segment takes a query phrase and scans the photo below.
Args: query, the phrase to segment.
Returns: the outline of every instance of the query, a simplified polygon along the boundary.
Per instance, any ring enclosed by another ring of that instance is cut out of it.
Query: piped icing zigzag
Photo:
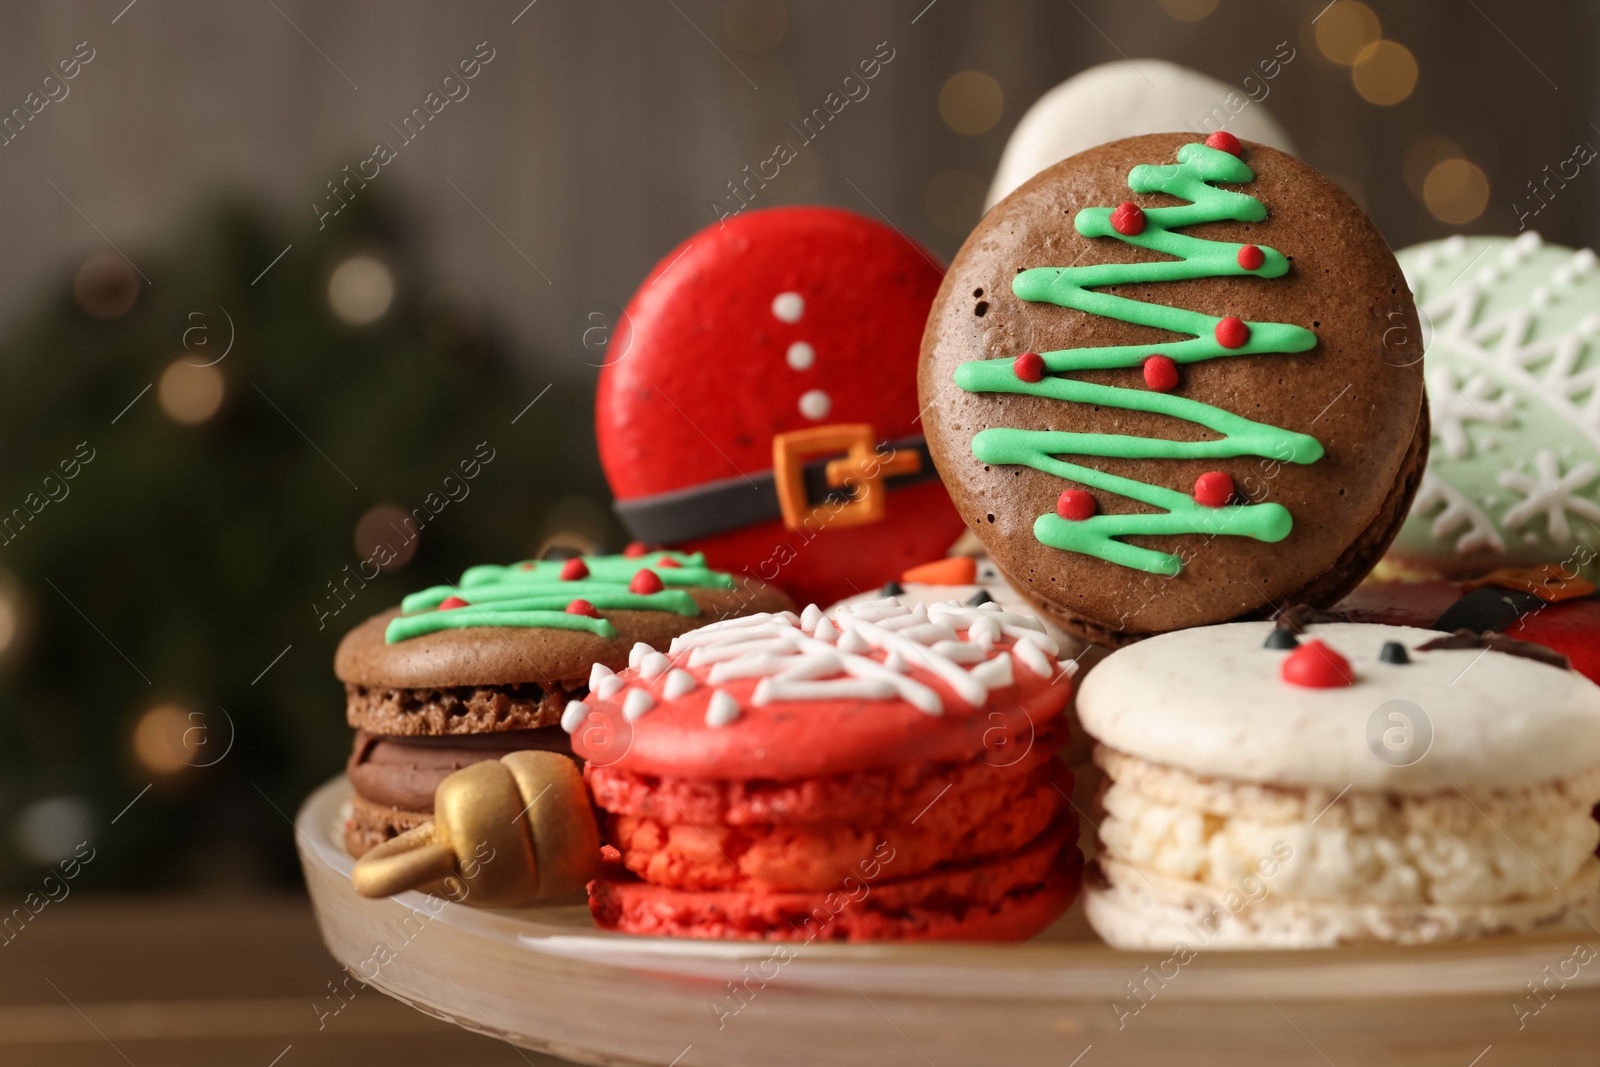
[[[586,631],[609,640],[618,631],[601,613],[606,610],[667,611],[690,618],[701,612],[687,588],[732,589],[732,576],[707,568],[703,554],[659,551],[640,554],[583,557],[578,559],[528,561],[508,566],[476,566],[468,569],[456,585],[437,585],[409,595],[402,600],[402,614],[389,622],[385,641],[392,643],[447,629],[475,627],[537,627]]]
[[[1193,142],[1180,148],[1176,165],[1138,165],[1129,173],[1129,187],[1137,193],[1163,193],[1189,202],[1180,206],[1141,208],[1132,204],[1082,209],[1073,224],[1087,238],[1109,237],[1174,258],[1159,261],[1026,269],[1015,277],[1012,290],[1020,299],[1050,303],[1122,321],[1188,335],[1188,339],[1170,343],[1081,348],[964,363],[955,370],[955,384],[969,392],[1011,393],[1165,415],[1199,425],[1221,436],[1210,440],[1186,442],[1117,435],[997,427],[983,430],[972,441],[973,456],[987,464],[1023,464],[1105,493],[1123,496],[1160,510],[1130,514],[1046,514],[1035,520],[1034,535],[1042,543],[1151,573],[1175,574],[1182,568],[1179,556],[1123,543],[1124,536],[1201,533],[1281,541],[1292,530],[1292,515],[1278,503],[1211,506],[1186,493],[1111,474],[1060,458],[1065,455],[1143,459],[1225,458],[1250,455],[1299,464],[1315,462],[1324,452],[1318,440],[1166,392],[1090,384],[1061,376],[1074,371],[1139,367],[1153,358],[1168,360],[1164,388],[1175,387],[1175,367],[1217,358],[1304,352],[1316,346],[1316,334],[1298,325],[1242,321],[1096,291],[1101,287],[1224,277],[1279,278],[1289,271],[1288,259],[1276,249],[1203,239],[1174,231],[1218,221],[1262,222],[1267,207],[1243,192],[1216,188],[1215,183],[1244,184],[1255,180],[1251,168],[1233,153]]]

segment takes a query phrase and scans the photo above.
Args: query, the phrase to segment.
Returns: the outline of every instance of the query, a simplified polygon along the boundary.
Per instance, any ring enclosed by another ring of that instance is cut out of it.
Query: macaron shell
[[[1021,941],[1037,935],[1064,912],[1077,894],[1083,861],[1068,827],[1062,825],[1045,833],[1019,853],[971,866],[939,869],[912,879],[893,880],[893,849],[877,868],[880,878],[858,877],[831,893],[680,890],[639,881],[626,873],[613,853],[590,888],[590,910],[599,926],[639,935],[742,940],[833,941],[924,940]]]
[[[790,609],[793,603],[779,589],[742,577],[736,589],[687,588],[702,612],[697,616],[683,616],[672,612],[617,610],[603,613],[618,631],[612,639],[581,631],[536,627],[477,627],[440,631],[388,644],[384,629],[401,611],[395,607],[360,624],[342,639],[335,657],[335,673],[341,681],[367,686],[410,688],[534,684],[572,686],[585,682],[595,662],[615,669],[626,665],[631,647],[638,642],[664,647],[677,635],[729,616]]]
[[[658,706],[630,725],[617,711],[608,712],[605,719],[625,736],[604,735],[604,744],[594,744],[590,730],[581,726],[573,735],[574,750],[585,758],[637,774],[696,779],[801,779],[922,761],[966,759],[1004,741],[1023,746],[1060,714],[1071,692],[1071,679],[1064,676],[1052,683],[1018,666],[1013,687],[992,692],[983,707],[966,707],[942,681],[919,674],[918,679],[941,693],[946,712],[936,717],[898,699],[831,701],[778,701],[758,706],[752,702],[757,679],[735,679],[716,686],[702,685],[685,696]],[[711,696],[720,690],[737,700],[742,714],[726,726],[708,729],[705,719]],[[617,707],[595,700],[600,707]]]
[[[1434,631],[1358,623],[1312,625],[1302,639],[1319,638],[1351,662],[1356,684],[1333,689],[1310,689],[1286,684],[1279,675],[1285,652],[1263,648],[1271,623],[1239,623],[1164,634],[1120,650],[1101,662],[1082,684],[1076,707],[1085,729],[1102,743],[1123,752],[1194,773],[1248,782],[1422,794],[1459,787],[1512,787],[1570,777],[1600,765],[1600,689],[1578,673],[1502,653],[1468,649],[1416,651],[1417,647],[1442,635]],[[1396,723],[1388,714],[1397,710],[1432,733],[1425,754],[1404,767],[1382,758],[1370,739]],[[1407,665],[1378,660],[1384,642],[1400,642],[1410,653]]]
[[[704,229],[665,256],[626,308],[632,326],[627,348],[601,371],[596,404],[596,435],[606,478],[619,501],[657,494],[773,468],[773,435],[833,424],[868,424],[879,442],[921,433],[916,387],[917,344],[942,272],[926,251],[880,223],[835,208],[795,207],[746,212]],[[794,532],[776,520],[674,546],[705,552],[711,566],[775,581],[801,598],[822,603],[877,585],[914,563],[944,554],[964,527],[937,481],[896,490],[888,495],[888,518],[876,524]]]
[[[1118,59],[1084,70],[1049,90],[1029,107],[1008,139],[984,207],[992,207],[1034,175],[1060,161],[1102,143],[1205,123],[1212,129],[1219,120],[1238,138],[1270,145],[1290,154],[1297,154],[1290,137],[1259,100],[1249,99],[1236,87],[1181,65],[1142,57],[1136,63]],[[1257,84],[1270,87],[1270,81],[1251,75]],[[1210,115],[1202,110],[1208,103],[1215,109]],[[1263,58],[1263,73],[1272,58]]]

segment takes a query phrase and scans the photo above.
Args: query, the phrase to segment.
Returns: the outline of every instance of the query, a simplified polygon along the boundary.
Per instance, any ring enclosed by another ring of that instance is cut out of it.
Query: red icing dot
[[[622,556],[630,558],[636,558],[645,555],[649,550],[647,546],[641,542],[635,541],[630,543],[623,549]]]
[[[1248,244],[1241,247],[1237,255],[1237,260],[1240,266],[1247,270],[1253,271],[1260,268],[1264,262],[1264,254],[1258,246]]]
[[[1174,360],[1167,356],[1159,354],[1155,354],[1146,358],[1143,363],[1143,376],[1148,387],[1152,390],[1160,392],[1170,392],[1178,386],[1179,378],[1177,366]]]
[[[1349,663],[1345,658],[1318,638],[1303,643],[1286,656],[1281,665],[1281,678],[1291,684],[1308,688],[1336,688],[1354,684],[1354,675]]]
[[[470,606],[468,601],[458,596],[452,595],[440,603],[437,610],[444,611],[463,607]]]
[[[1234,349],[1243,346],[1250,337],[1250,328],[1241,318],[1230,316],[1220,320],[1215,327],[1215,337],[1219,344],[1228,349]]]
[[[673,559],[664,557],[656,562],[656,567],[661,568],[681,568],[681,564],[677,561]]]
[[[1039,382],[1043,377],[1045,366],[1042,357],[1033,352],[1025,352],[1014,359],[1013,369],[1017,378],[1026,382]]]
[[[565,610],[568,613],[598,619],[601,615],[592,603],[584,599],[579,598],[572,601]]]
[[[1129,202],[1122,202],[1110,213],[1110,224],[1117,233],[1127,236],[1134,236],[1143,232],[1146,225],[1144,212],[1139,206]]]
[[[1209,136],[1204,143],[1209,147],[1229,153],[1237,157],[1243,157],[1243,146],[1237,137],[1225,131],[1217,131]]]
[[[1230,502],[1234,494],[1234,483],[1230,476],[1222,472],[1213,471],[1201,475],[1196,481],[1194,489],[1194,497],[1197,503],[1207,507],[1222,507]]]
[[[634,576],[629,585],[630,592],[646,595],[662,592],[663,584],[660,578],[652,569],[641,569]]]
[[[589,576],[589,569],[581,558],[570,558],[563,563],[560,575],[561,580],[567,581],[583,579]]]
[[[1083,521],[1093,516],[1097,510],[1097,503],[1092,494],[1086,491],[1069,489],[1062,492],[1058,500],[1056,510],[1061,518],[1071,521]]]

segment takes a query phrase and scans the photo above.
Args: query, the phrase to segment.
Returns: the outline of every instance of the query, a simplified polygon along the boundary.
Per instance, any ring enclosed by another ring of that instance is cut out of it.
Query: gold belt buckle
[[[887,476],[916,472],[922,464],[916,451],[878,453],[876,436],[870,424],[837,424],[773,435],[773,466],[776,489],[785,526],[800,531],[806,519],[815,517],[823,524],[844,527],[882,521],[887,515],[886,495],[881,483]],[[827,484],[832,488],[853,487],[853,499],[821,516],[816,515],[825,505],[813,505],[807,497],[804,475],[805,461],[812,457],[843,452],[845,456],[826,463]]]

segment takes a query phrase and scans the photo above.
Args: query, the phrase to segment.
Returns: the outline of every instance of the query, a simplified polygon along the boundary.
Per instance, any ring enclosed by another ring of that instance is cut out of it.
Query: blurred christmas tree
[[[601,512],[586,389],[517,372],[467,293],[432,286],[409,267],[402,236],[379,201],[362,199],[323,232],[282,233],[258,210],[227,202],[201,212],[165,256],[101,251],[39,293],[33,314],[0,340],[0,730],[0,885],[34,888],[48,865],[88,838],[96,854],[80,884],[99,887],[292,884],[297,877],[288,819],[309,789],[340,769],[350,741],[330,656],[343,631],[423,583],[454,578],[469,563],[534,555],[551,536],[551,506],[567,500],[555,522],[578,544],[611,536]]]

